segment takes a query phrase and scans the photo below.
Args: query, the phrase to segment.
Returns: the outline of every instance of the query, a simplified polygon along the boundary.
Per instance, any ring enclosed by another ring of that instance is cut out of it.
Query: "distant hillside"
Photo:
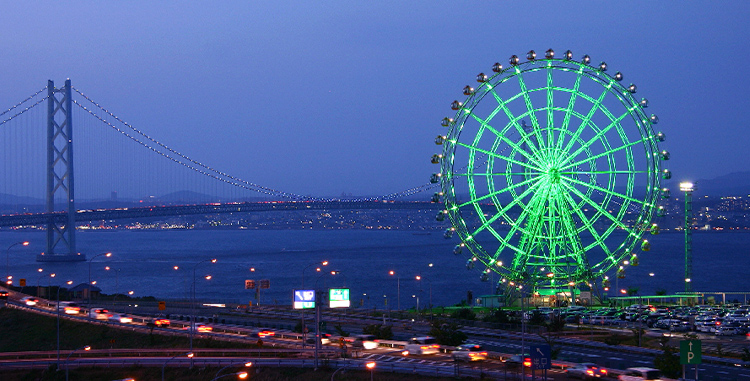
[[[745,196],[750,195],[750,171],[744,171],[742,172],[736,172],[710,179],[701,179],[696,181],[696,195],[722,196]]]

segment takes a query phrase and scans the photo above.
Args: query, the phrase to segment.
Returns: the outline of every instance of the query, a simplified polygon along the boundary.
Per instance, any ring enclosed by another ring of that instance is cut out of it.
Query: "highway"
[[[372,350],[359,349],[353,352],[351,346],[347,346],[349,353],[356,357],[350,366],[360,366],[362,361],[375,361],[380,369],[405,370],[421,374],[432,372],[436,375],[460,375],[464,376],[485,374],[503,378],[518,374],[518,369],[508,368],[503,360],[514,354],[521,353],[521,342],[539,344],[545,341],[538,335],[472,327],[463,327],[462,331],[469,336],[468,342],[480,344],[490,351],[490,359],[484,362],[470,363],[455,363],[449,353],[430,356],[401,356],[401,348],[409,337],[426,335],[429,328],[429,321],[394,320],[387,323],[393,323],[395,340],[382,340],[379,348]],[[555,369],[548,371],[549,379],[567,379],[562,369],[576,362],[594,362],[616,371],[635,366],[653,366],[653,359],[658,350],[625,346],[613,346],[579,338],[557,338],[552,341],[553,346],[561,348],[560,358],[565,360],[552,361]],[[225,308],[200,308],[199,315],[206,321],[215,315],[220,323],[213,322],[209,324],[214,330],[210,332],[197,332],[197,336],[256,344],[259,326],[278,326],[282,323],[293,326],[300,320],[300,313],[296,311],[268,309],[257,309],[247,312],[229,311]],[[284,351],[293,350],[299,361],[288,363],[277,358],[262,359],[283,366],[311,366],[312,349],[310,345],[303,345],[300,334],[282,329],[274,329],[276,335],[262,338],[265,356],[272,350]],[[746,363],[703,355],[704,363],[699,366],[699,374],[712,376],[716,380],[750,380],[750,369]],[[119,364],[136,364],[156,363],[163,364],[166,354],[185,351],[185,349],[168,350],[138,351],[138,358],[132,360],[126,350],[109,351],[98,360],[95,351],[86,354],[85,361],[76,361],[77,366],[91,365],[87,361],[115,361]],[[340,314],[325,313],[323,319],[329,322],[329,331],[335,323],[353,334],[361,332],[364,326],[383,322],[382,318],[348,313]],[[63,318],[84,321],[148,333],[152,328],[146,325],[147,316],[134,316],[134,323],[121,323],[91,319],[87,317],[62,314]],[[0,368],[32,367],[49,365],[49,359],[34,358],[29,354],[30,359],[14,360],[0,355]],[[167,328],[153,328],[155,333],[171,335],[187,335],[185,328],[189,323],[185,315],[171,314],[172,325]],[[220,356],[207,353],[204,361],[237,361],[238,357],[253,353],[249,349],[237,354],[225,349]],[[30,307],[11,300],[9,306],[52,316],[57,315],[53,309],[42,307]],[[323,346],[321,356],[333,359],[342,352],[338,345]],[[204,359],[204,354],[197,354],[196,358]],[[173,364],[177,366],[182,362],[178,360]],[[661,334],[653,331],[648,334]]]

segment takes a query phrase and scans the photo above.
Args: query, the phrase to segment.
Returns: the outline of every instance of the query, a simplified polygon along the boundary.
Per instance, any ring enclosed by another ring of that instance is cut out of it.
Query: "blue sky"
[[[505,63],[512,53],[521,56],[529,50],[572,50],[577,57],[588,53],[596,63],[603,60],[638,86],[639,95],[647,97],[668,138],[664,147],[673,154],[669,164],[676,180],[708,178],[747,169],[750,109],[750,77],[747,73],[750,3],[742,1],[722,2],[585,1],[579,2],[332,1],[328,2],[272,1],[174,2],[40,2],[5,2],[0,19],[0,108],[4,110],[53,80],[73,79],[73,85],[131,124],[185,154],[254,183],[291,192],[324,196],[342,193],[385,194],[424,184],[435,169],[428,159],[437,151],[432,139],[441,131],[439,120],[451,114],[450,101],[462,98],[460,90],[480,72],[489,72],[494,61]]]

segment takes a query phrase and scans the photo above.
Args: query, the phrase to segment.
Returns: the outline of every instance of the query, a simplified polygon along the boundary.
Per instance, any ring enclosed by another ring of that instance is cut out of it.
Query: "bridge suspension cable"
[[[154,147],[124,131],[78,102],[74,101],[75,104],[94,117],[120,133],[146,148],[160,155],[203,175],[210,177],[228,184],[264,194],[308,201],[323,201],[322,199],[281,191],[266,187],[246,181],[216,169],[193,159],[169,147],[137,129],[97,103],[77,89],[73,86],[73,90],[105,113],[124,125],[145,139],[152,142],[167,151],[193,164],[186,163]]]
[[[0,126],[12,120],[21,115],[22,115],[36,106],[47,100],[48,96],[45,96],[34,103],[34,104],[19,111],[15,114],[1,121],[0,122]],[[9,113],[21,106],[25,103],[31,100],[38,95],[47,89],[46,85],[45,87],[34,93],[10,108],[0,113],[0,117]]]

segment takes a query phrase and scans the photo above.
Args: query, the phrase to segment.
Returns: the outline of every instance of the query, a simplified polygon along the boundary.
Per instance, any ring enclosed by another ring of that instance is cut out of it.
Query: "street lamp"
[[[400,276],[396,276],[397,278],[397,308],[400,312]],[[391,270],[390,272],[389,270],[389,275],[394,276],[392,275],[396,275],[395,271]]]
[[[115,269],[114,270],[114,271],[116,275],[116,286],[113,294],[113,303],[112,305],[114,309],[115,307],[115,302],[119,288],[119,272],[122,270],[119,268]],[[113,269],[110,267],[111,266],[106,266],[104,269],[108,271]]]
[[[70,380],[69,379],[68,375],[69,364],[68,362],[70,357],[77,351],[81,349],[86,350],[84,351],[88,351],[92,348],[88,345],[87,345],[80,347],[71,352],[67,357],[65,361],[66,375],[66,381]]]
[[[28,246],[29,245],[29,241],[20,241],[15,243],[14,243],[9,246],[6,251],[6,280],[10,285],[10,280],[11,278],[9,272],[9,259],[10,249],[18,245]]]
[[[371,362],[367,362],[366,365],[365,365],[368,370],[370,370],[371,377],[371,381],[373,380],[373,375],[376,364],[374,361],[369,361]]]
[[[191,310],[191,319],[189,328],[190,338],[190,351],[192,354],[193,348],[193,339],[195,328],[195,314],[196,280],[196,270],[199,265],[206,262],[216,263],[218,259],[214,258],[210,258],[197,262],[193,267],[193,281],[191,287],[192,287]],[[192,361],[192,356],[191,359],[191,369],[193,364]]]
[[[182,355],[186,356],[191,359],[191,363],[194,356],[194,353],[191,351],[183,354],[179,354],[172,357],[163,363],[162,369],[161,376],[162,374],[161,380],[164,381],[165,379],[165,368],[168,362],[177,357]]]
[[[38,277],[37,284],[37,288],[36,295],[37,297],[41,297],[40,294],[40,281],[43,276],[44,278],[44,274],[41,274],[44,271],[41,267],[37,270],[40,274],[40,276]]]
[[[235,373],[233,373],[219,376],[211,380],[212,381],[213,381],[229,376],[237,375],[238,379],[245,379],[248,377],[248,373],[243,371]]]
[[[88,291],[87,289],[88,295],[88,305],[90,308],[91,302],[92,285],[91,278],[91,266],[93,259],[98,258],[96,257],[102,256],[111,257],[112,253],[110,252],[106,252],[108,253],[101,253],[94,256],[88,260],[89,264],[88,281]]]
[[[319,264],[323,266],[326,266],[330,263],[327,261],[324,261],[320,262],[316,262],[308,265],[303,268],[301,278],[301,288],[304,289],[304,276],[305,270],[306,270],[311,267]],[[319,268],[315,270],[319,272],[322,270]]]
[[[57,293],[56,314],[57,346],[57,358],[56,369],[59,370],[60,368],[60,291],[61,287],[58,285]],[[70,286],[74,281],[70,280],[66,282]]]
[[[301,326],[303,337],[303,347],[305,346],[307,338],[307,332],[305,324],[305,309],[300,309],[301,317]],[[311,267],[319,264],[323,266],[326,266],[330,263],[326,260],[320,262],[316,262],[308,265],[303,268],[301,275],[301,289],[304,289],[304,278],[305,270]],[[318,267],[316,271],[320,272],[322,268]]]
[[[214,379],[215,379],[219,378],[219,374],[224,370],[232,366],[239,364],[241,362],[231,362],[230,364],[220,369],[217,372],[214,377]],[[248,368],[252,366],[252,362],[248,361],[244,363],[244,365],[247,369]]]

